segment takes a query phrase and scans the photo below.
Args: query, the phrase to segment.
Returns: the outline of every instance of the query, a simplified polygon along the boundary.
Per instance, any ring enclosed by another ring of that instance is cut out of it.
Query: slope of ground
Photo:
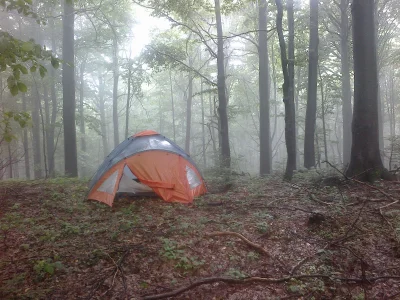
[[[112,209],[100,203],[85,200],[86,182],[61,178],[47,181],[10,181],[0,183],[0,299],[157,299],[156,294],[173,295],[171,299],[388,299],[400,299],[400,209],[397,203],[400,187],[398,183],[378,182],[374,188],[363,184],[335,179],[310,183],[310,179],[297,176],[293,183],[282,182],[278,177],[260,179],[238,176],[228,191],[211,193],[195,201],[192,205],[172,204],[156,199],[120,198]],[[180,294],[176,291],[185,287],[189,288]]]

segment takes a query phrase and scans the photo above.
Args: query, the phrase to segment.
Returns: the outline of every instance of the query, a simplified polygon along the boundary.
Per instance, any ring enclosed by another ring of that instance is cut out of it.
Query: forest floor
[[[0,299],[161,299],[170,295],[172,299],[400,299],[400,203],[392,203],[400,199],[400,183],[378,181],[373,186],[336,178],[323,179],[314,173],[297,173],[292,183],[282,182],[281,177],[253,178],[239,175],[234,178],[229,190],[222,191],[215,178],[209,181],[210,193],[194,201],[193,205],[173,204],[154,198],[123,198],[116,200],[113,208],[97,202],[84,200],[88,183],[79,180],[61,178],[44,181],[5,181],[0,183]]]

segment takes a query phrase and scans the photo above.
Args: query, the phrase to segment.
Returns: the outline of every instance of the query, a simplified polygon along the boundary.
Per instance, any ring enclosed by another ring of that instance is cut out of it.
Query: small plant
[[[227,276],[239,279],[242,279],[248,277],[246,274],[239,270],[238,269],[230,268],[226,273]]]
[[[33,267],[34,271],[36,272],[37,278],[39,281],[43,280],[46,276],[50,276],[54,275],[55,271],[59,270],[64,269],[64,268],[63,264],[59,261],[55,261],[54,263],[52,259],[45,259],[47,260],[42,260],[36,261]]]
[[[81,233],[79,232],[81,231],[79,226],[76,226],[71,224],[67,222],[63,222],[61,226],[62,229],[64,234],[69,235],[73,235]]]
[[[259,233],[264,234],[268,232],[269,227],[267,223],[265,222],[260,222],[256,224],[256,228]]]
[[[189,256],[185,254],[184,250],[178,249],[178,245],[175,241],[165,238],[162,239],[163,245],[163,250],[161,251],[161,255],[169,260],[173,260],[176,261],[175,268],[181,269],[187,271],[196,269],[204,264],[204,260],[200,260],[196,257]]]
[[[260,256],[258,253],[251,251],[247,254],[247,258],[251,260],[258,260]]]

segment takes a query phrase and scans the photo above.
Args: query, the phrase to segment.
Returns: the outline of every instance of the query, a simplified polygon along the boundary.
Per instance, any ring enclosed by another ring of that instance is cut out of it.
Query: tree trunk
[[[47,180],[48,174],[47,162],[47,158],[46,151],[47,153],[46,142],[47,136],[46,127],[47,121],[44,117],[41,103],[39,103],[39,109],[41,121],[42,137],[42,150],[43,154],[44,170],[44,176]],[[48,94],[47,90],[43,84],[43,88],[44,102],[47,103],[47,107],[48,105]]]
[[[204,104],[203,85],[203,81],[204,80],[200,79],[200,89],[201,105],[201,109],[202,127],[202,140],[203,164],[203,168],[206,169],[207,165],[206,155],[206,151],[205,132],[205,115]]]
[[[75,18],[73,2],[65,0],[64,5],[63,28],[63,46],[62,50],[63,64],[62,77],[63,91],[63,115],[64,137],[65,175],[72,177],[78,177],[77,151],[75,115],[75,89],[74,66],[74,16]]]
[[[26,179],[30,179],[31,175],[30,174],[30,165],[29,148],[28,135],[28,131],[26,127],[24,127],[23,132],[23,139],[24,155],[25,169],[25,173]],[[22,97],[22,108],[25,113],[27,110],[26,98],[25,93],[21,93]]]
[[[40,141],[41,141],[40,132],[40,118],[39,114],[40,106],[40,97],[39,92],[36,85],[34,89],[33,95],[31,99],[32,101],[32,139],[33,153],[33,157],[34,179],[38,179],[42,177],[42,161]]]
[[[299,112],[299,93],[300,87],[299,85],[301,81],[301,70],[300,66],[297,67],[296,78],[297,86],[295,90],[295,116],[296,120],[298,120]],[[298,127],[296,123],[296,167],[298,168],[300,165],[300,161],[299,140],[299,125]]]
[[[13,178],[13,167],[14,163],[13,162],[13,158],[11,150],[11,142],[7,142],[8,156],[8,162],[9,160],[8,167],[8,178],[11,179]]]
[[[127,137],[130,136],[129,129],[129,118],[131,99],[131,86],[132,68],[132,64],[130,60],[129,59],[128,74],[128,87],[126,105],[126,115],[125,134],[125,138],[129,138]]]
[[[327,140],[326,124],[325,119],[325,104],[324,91],[323,82],[320,70],[319,69],[320,84],[321,102],[321,107],[322,111],[321,116],[322,116],[323,134],[324,150],[325,160],[328,161],[329,161],[328,157]]]
[[[317,69],[318,59],[318,0],[310,0],[310,28],[309,51],[309,61],[308,84],[308,94],[306,114],[305,127],[304,154],[304,167],[308,169],[315,166],[315,147],[314,142],[316,118],[317,100],[317,85],[318,73]]]
[[[58,110],[58,106],[56,92],[56,87],[55,78],[56,74],[55,70],[51,65],[50,70],[50,90],[52,110],[51,111],[51,117],[50,126],[48,129],[47,147],[48,151],[47,152],[48,162],[49,176],[54,178],[55,174],[55,164],[54,159],[55,149],[55,145],[54,141],[55,137],[55,126],[57,115]],[[56,54],[56,46],[54,32],[54,21],[55,20],[51,19],[53,23],[51,27],[52,49],[53,53]]]
[[[99,75],[99,102],[100,120],[100,124],[102,136],[102,141],[103,155],[105,158],[109,154],[107,132],[106,119],[105,110],[104,89],[104,81],[102,75]]]
[[[348,12],[349,0],[341,0],[340,6],[341,14],[340,34],[341,64],[341,78],[342,108],[343,130],[343,163],[346,168],[350,161],[350,157],[352,140],[351,131],[352,113],[351,98],[350,75],[350,70],[349,63],[350,65],[349,54],[349,27]]]
[[[226,83],[224,63],[224,41],[223,36],[221,16],[220,2],[219,0],[215,0],[215,10],[217,30],[217,49],[218,47],[217,56],[217,65],[218,73],[217,77],[218,99],[218,111],[220,124],[220,128],[219,133],[221,144],[221,158],[220,162],[222,168],[230,168],[231,164],[230,146],[229,141],[228,118],[227,108],[226,87]]]
[[[189,76],[188,89],[187,99],[186,114],[186,127],[185,148],[185,152],[190,155],[190,150],[191,130],[192,108],[193,88],[193,81],[192,72],[189,71],[188,76]],[[193,58],[189,57],[189,67],[192,68],[193,64],[192,59]]]
[[[118,37],[114,36],[113,41],[113,117],[114,139],[114,147],[117,147],[119,143],[119,132],[118,111],[118,84],[119,76],[118,55],[118,43],[117,38]]]
[[[79,74],[80,78],[79,105],[79,127],[81,143],[81,150],[83,155],[85,156],[87,151],[86,138],[85,122],[84,107],[84,96],[85,86],[84,77],[86,62],[86,57],[84,57],[82,62],[81,62]],[[81,169],[81,175],[82,177],[86,176],[86,162],[85,160],[82,164]]]
[[[373,181],[377,177],[385,174],[384,169],[379,150],[378,98],[378,78],[374,15],[374,0],[354,0],[352,6],[353,28],[353,46],[354,68],[354,110],[352,126],[352,136],[353,140],[350,164],[346,173],[348,177],[361,174],[361,179]]]
[[[271,165],[272,156],[271,151],[270,124],[270,102],[269,75],[269,67],[267,37],[267,0],[260,0],[259,5],[259,25],[258,23],[259,31],[259,43],[258,47],[259,61],[259,91],[260,113],[260,130],[259,134],[260,144],[260,175],[262,176],[271,173],[272,166]]]
[[[283,100],[285,107],[285,135],[287,154],[287,161],[284,179],[287,180],[291,180],[293,176],[293,172],[296,167],[296,152],[295,119],[295,110],[294,105],[293,92],[289,92],[292,87],[293,81],[290,80],[288,69],[288,62],[286,50],[286,43],[284,39],[282,22],[283,18],[283,6],[281,0],[275,0],[277,8],[276,25],[278,34],[281,53],[281,62],[284,81],[282,88],[283,92]],[[294,50],[294,30],[293,7],[293,0],[288,0],[287,5],[288,12],[289,34],[289,44],[290,51],[288,52],[292,54],[292,46]],[[290,56],[291,63],[294,63],[294,57]]]
[[[172,78],[171,69],[169,69],[170,88],[171,97],[171,101],[172,117],[173,137],[173,141],[176,142],[176,134],[175,117],[175,111],[174,102],[173,87]]]

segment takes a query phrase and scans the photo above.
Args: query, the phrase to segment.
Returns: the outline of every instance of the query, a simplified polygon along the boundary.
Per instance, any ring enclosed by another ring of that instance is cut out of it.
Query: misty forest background
[[[264,175],[274,171],[285,172],[288,179],[294,169],[315,167],[326,168],[325,160],[342,168],[350,163],[354,84],[351,3],[345,0],[229,1],[176,1],[130,0],[56,1],[0,1],[0,104],[1,133],[0,146],[0,177],[33,179],[63,175],[90,177],[112,149],[126,138],[141,130],[154,129],[173,140],[190,154],[202,170],[229,167],[239,172]],[[400,165],[399,113],[400,105],[400,2],[396,0],[376,0],[372,38],[376,37],[377,64],[379,79],[378,101],[379,131],[379,149],[384,166],[392,171]],[[155,26],[151,32],[151,41],[137,56],[132,49],[135,44],[135,19],[142,13],[152,14],[151,20],[162,19],[170,26]],[[288,154],[293,158],[288,171]],[[286,101],[286,125],[287,131],[285,136],[285,106]],[[285,137],[290,143],[286,148]]]

